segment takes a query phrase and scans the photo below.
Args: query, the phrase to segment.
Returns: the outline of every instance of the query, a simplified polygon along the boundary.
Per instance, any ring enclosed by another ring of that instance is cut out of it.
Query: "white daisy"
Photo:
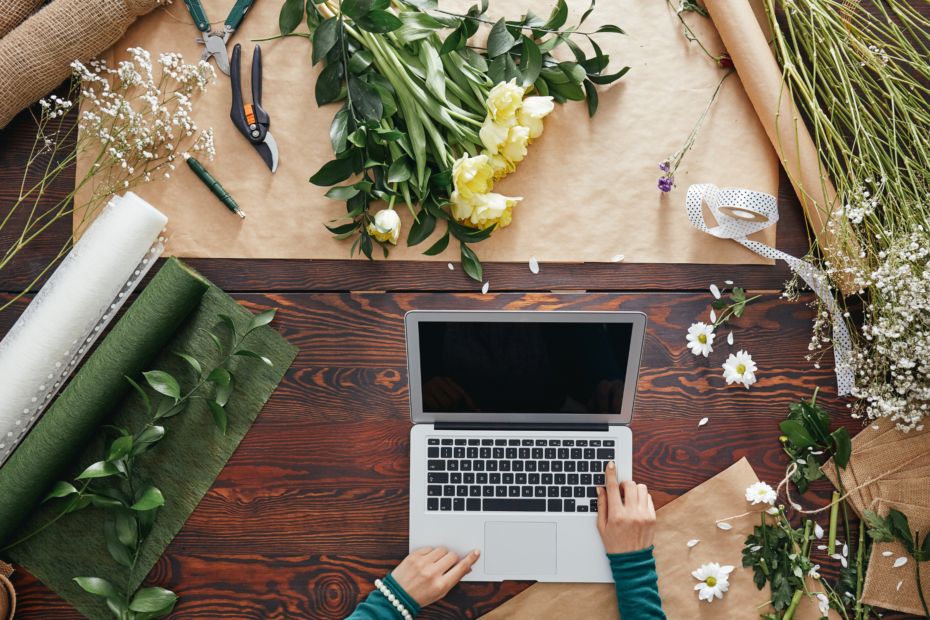
[[[817,595],[819,610],[821,614],[826,615],[830,609],[828,597],[822,593],[818,593]]]
[[[706,600],[711,603],[714,597],[722,599],[723,593],[727,591],[728,587],[728,575],[735,568],[732,566],[721,566],[716,563],[704,565],[699,569],[692,572],[692,575],[701,582],[695,586],[694,590],[699,590],[699,600]]]
[[[741,383],[748,389],[750,385],[756,382],[755,373],[757,368],[749,353],[741,350],[735,355],[731,354],[728,359],[723,365],[724,373],[723,375],[728,384],[735,383]]]
[[[703,322],[699,322],[692,325],[689,329],[686,337],[688,341],[688,346],[694,355],[702,355],[707,358],[709,353],[713,351],[712,345],[715,335],[713,331],[714,327]]]
[[[763,482],[757,482],[746,489],[745,495],[747,500],[753,504],[764,503],[771,505],[773,505],[777,497],[776,493],[771,486]]]

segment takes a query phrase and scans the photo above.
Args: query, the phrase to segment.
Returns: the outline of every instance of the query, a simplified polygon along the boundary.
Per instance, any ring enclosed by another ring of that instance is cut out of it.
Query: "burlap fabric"
[[[923,617],[923,610],[919,597],[916,578],[916,562],[907,552],[900,542],[892,543],[875,543],[871,554],[862,596],[862,603],[881,608],[891,609]],[[895,508],[907,515],[912,531],[919,530],[921,541],[930,529],[930,507],[913,505],[908,503],[892,502],[881,499],[876,503],[876,511],[883,516],[887,515],[890,508]],[[925,596],[930,594],[930,563],[924,563],[921,567],[921,583]],[[902,566],[894,567],[895,560],[905,556],[908,561]],[[883,555],[887,552],[891,553],[887,556]]]
[[[15,611],[16,601],[15,592],[11,583],[9,582],[8,577],[12,574],[13,570],[12,566],[6,564],[0,560],[0,620],[12,620]]]
[[[43,0],[2,0],[0,3],[0,37],[2,37],[12,30],[28,17],[42,5]]]
[[[116,42],[136,18],[151,11],[162,2],[156,0],[55,0],[0,39],[0,128],[5,127],[17,113],[51,91],[71,74],[70,63],[76,59],[86,62]]]

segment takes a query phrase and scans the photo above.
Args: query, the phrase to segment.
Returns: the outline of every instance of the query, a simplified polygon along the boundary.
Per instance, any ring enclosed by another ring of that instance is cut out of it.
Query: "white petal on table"
[[[533,274],[538,274],[539,268],[538,262],[532,254],[529,261],[529,268]]]
[[[734,340],[733,333],[734,332],[730,331],[727,338],[727,341],[729,345],[733,345],[734,344]]]
[[[845,569],[848,565],[846,558],[839,554],[834,554],[830,556],[830,557],[836,560],[839,560]]]
[[[709,288],[710,288],[710,292],[714,295],[715,299],[720,299],[721,295],[719,290],[717,286],[715,284],[711,284]]]
[[[804,465],[808,464],[806,463],[808,462],[804,459],[798,458],[797,461],[797,463]]]
[[[452,263],[448,263],[448,267],[450,270],[454,270],[453,264]]]
[[[848,557],[848,545],[846,544],[844,544],[842,549],[842,553],[844,557]]]
[[[903,581],[900,581],[897,585],[896,590],[898,590],[899,591],[903,583]]]
[[[900,567],[907,563],[908,558],[903,556],[896,559],[893,565],[895,569],[896,568]]]
[[[710,315],[710,320],[712,324],[715,323],[716,323],[716,314],[714,310],[712,309],[711,308]]]
[[[795,510],[800,511],[802,510],[802,506],[796,503],[792,502],[792,505]]]
[[[694,547],[696,545],[700,542],[698,539],[696,539],[688,541],[687,545],[690,549],[690,547]]]
[[[725,284],[729,285],[733,285],[734,282],[730,280],[726,280],[725,283]]]
[[[620,262],[624,260],[625,256],[621,254],[619,254],[614,256],[611,260],[611,262]]]
[[[487,282],[485,282],[481,290],[482,290],[482,294],[487,294],[487,293],[489,289],[489,281]]]
[[[705,417],[700,420],[698,426],[700,427],[706,424],[709,420],[709,418]]]
[[[822,539],[824,535],[824,531],[823,529],[819,524],[815,523],[814,527],[814,531],[815,535],[818,539]],[[823,547],[824,549],[827,547]]]
[[[822,550],[827,550],[827,545],[820,545],[816,548],[819,550],[824,551]]]
[[[728,530],[732,529],[732,526],[728,523],[724,522],[720,522],[716,524],[719,529],[724,530]]]
[[[890,551],[886,551],[881,554],[885,557],[888,557],[892,555],[892,552]]]

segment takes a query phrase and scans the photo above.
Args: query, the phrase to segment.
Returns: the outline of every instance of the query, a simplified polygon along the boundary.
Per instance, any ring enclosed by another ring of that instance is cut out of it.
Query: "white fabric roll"
[[[123,197],[114,197],[91,225],[0,343],[0,466],[58,391],[62,384],[116,312],[158,257],[163,249],[160,236],[168,220],[163,214],[130,191]]]

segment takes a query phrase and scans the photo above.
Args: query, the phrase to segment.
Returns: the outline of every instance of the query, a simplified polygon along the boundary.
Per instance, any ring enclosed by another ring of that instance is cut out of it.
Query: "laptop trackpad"
[[[523,522],[485,522],[485,544],[483,552],[485,574],[491,575],[529,575],[533,574],[556,575],[557,523]]]

